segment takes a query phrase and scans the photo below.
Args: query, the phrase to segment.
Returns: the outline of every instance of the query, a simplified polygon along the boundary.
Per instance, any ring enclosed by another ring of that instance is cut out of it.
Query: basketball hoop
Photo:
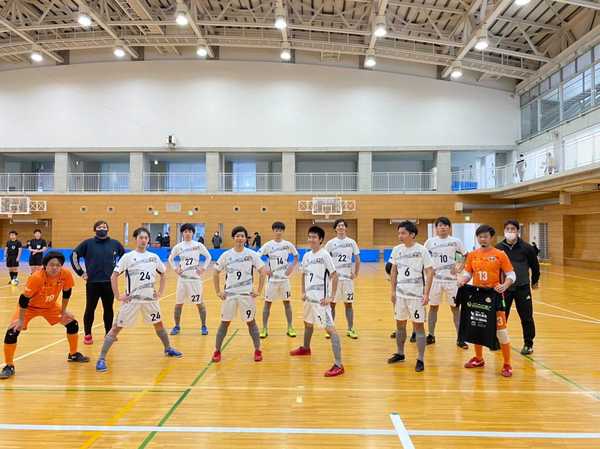
[[[341,216],[343,212],[356,212],[356,204],[355,200],[344,200],[340,197],[315,197],[310,200],[299,200],[297,203],[297,211],[302,212],[309,212],[314,216],[323,216],[326,221],[333,216]]]

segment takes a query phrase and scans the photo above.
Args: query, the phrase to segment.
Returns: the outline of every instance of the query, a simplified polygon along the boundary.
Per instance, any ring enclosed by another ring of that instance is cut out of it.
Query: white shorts
[[[240,319],[245,322],[249,322],[254,320],[256,312],[256,299],[249,295],[230,295],[222,302],[221,311],[221,319],[228,322],[234,319],[237,311],[239,310]]]
[[[352,303],[354,299],[354,283],[352,279],[338,279],[336,294],[334,298],[334,303],[341,302],[348,303]],[[331,289],[331,283],[330,286]]]
[[[445,292],[447,302],[450,306],[455,307],[456,305],[455,301],[457,293],[458,287],[458,283],[455,281],[445,281],[434,279],[432,285],[430,293],[430,299],[429,304],[436,306],[441,304],[443,292]]]
[[[420,299],[403,297],[401,296],[396,296],[395,311],[395,319],[399,321],[407,321],[409,320],[416,323],[424,323],[426,319],[426,311],[425,307]]]
[[[184,280],[180,278],[177,283],[176,296],[176,304],[202,304],[203,300],[203,284],[201,280]]]
[[[322,328],[333,327],[334,323],[333,318],[331,312],[331,308],[329,305],[323,306],[317,303],[313,303],[306,300],[304,303],[303,318],[306,323],[312,324],[316,324]]]
[[[140,313],[143,318],[145,323],[150,323],[155,324],[162,321],[159,304],[158,301],[148,301],[146,302],[131,302],[123,303],[115,319],[115,324],[119,327],[131,327],[136,324],[137,318]]]
[[[291,295],[290,283],[288,279],[281,281],[273,281],[269,280],[267,286],[265,296],[265,301],[271,302],[280,299],[288,301]]]

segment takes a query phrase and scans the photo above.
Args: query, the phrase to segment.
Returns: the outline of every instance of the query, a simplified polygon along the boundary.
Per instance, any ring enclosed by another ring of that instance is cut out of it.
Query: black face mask
[[[96,230],[96,236],[99,238],[105,238],[107,236],[108,232],[108,230],[98,229],[100,230]]]

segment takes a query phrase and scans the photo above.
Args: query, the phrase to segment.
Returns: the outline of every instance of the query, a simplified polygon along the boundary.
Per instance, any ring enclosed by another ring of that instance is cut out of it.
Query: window
[[[540,85],[540,93],[542,94],[550,90],[550,78],[547,78],[541,82]]]
[[[563,119],[569,119],[574,117],[586,109],[586,103],[589,103],[590,97],[589,87],[586,94],[585,85],[585,79],[591,71],[588,70],[584,76],[584,74],[580,74],[563,84]],[[590,78],[589,82],[591,83],[591,74]]]
[[[521,95],[520,100],[520,105],[522,106],[526,105],[529,101],[529,92],[525,92],[525,93]]]
[[[167,191],[202,191],[206,189],[205,166],[204,162],[166,162],[167,169],[166,186],[164,186]]]
[[[598,44],[594,49],[594,58],[596,61],[600,61],[600,44]]]
[[[584,71],[592,62],[592,57],[591,50],[577,58],[577,71],[580,72]]]
[[[521,111],[522,138],[524,138],[537,133],[538,131],[538,102],[534,101],[525,106]]]
[[[576,73],[576,65],[575,61],[572,61],[572,62],[565,66],[562,70],[562,79],[565,80],[567,79]]]
[[[535,85],[530,91],[530,98],[533,99],[538,97],[540,91],[540,87],[539,85]]]
[[[556,72],[550,76],[550,88],[554,88],[559,86],[558,85],[560,84],[560,71],[558,71]]]
[[[596,105],[600,105],[600,63],[595,65],[595,97]]]
[[[558,88],[543,96],[540,100],[540,115],[541,113],[540,124],[541,130],[547,129],[559,123],[560,119],[560,105]]]
[[[233,191],[240,192],[252,192],[256,191],[256,161],[232,161],[233,174],[232,185]]]

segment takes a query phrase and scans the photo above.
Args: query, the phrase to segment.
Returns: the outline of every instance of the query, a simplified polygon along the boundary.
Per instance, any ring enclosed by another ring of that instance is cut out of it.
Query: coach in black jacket
[[[120,242],[108,237],[108,223],[101,219],[94,224],[95,237],[83,241],[74,249],[71,258],[71,264],[76,273],[86,281],[86,305],[84,315],[84,344],[92,344],[93,340],[91,334],[96,308],[100,297],[102,301],[104,326],[106,334],[111,329],[114,315],[113,308],[114,296],[111,286],[110,278],[117,261],[125,252],[124,248]],[[86,271],[84,271],[79,262],[80,257],[84,258]]]
[[[505,239],[495,247],[507,254],[516,274],[516,280],[510,288],[505,292],[506,314],[507,321],[514,300],[520,318],[523,332],[524,344],[520,354],[528,355],[533,353],[533,341],[535,337],[535,326],[533,316],[532,298],[531,289],[537,289],[540,276],[540,268],[535,249],[528,243],[521,239],[518,235],[520,226],[517,220],[507,220],[504,225],[504,231]],[[529,275],[531,269],[531,282]]]

